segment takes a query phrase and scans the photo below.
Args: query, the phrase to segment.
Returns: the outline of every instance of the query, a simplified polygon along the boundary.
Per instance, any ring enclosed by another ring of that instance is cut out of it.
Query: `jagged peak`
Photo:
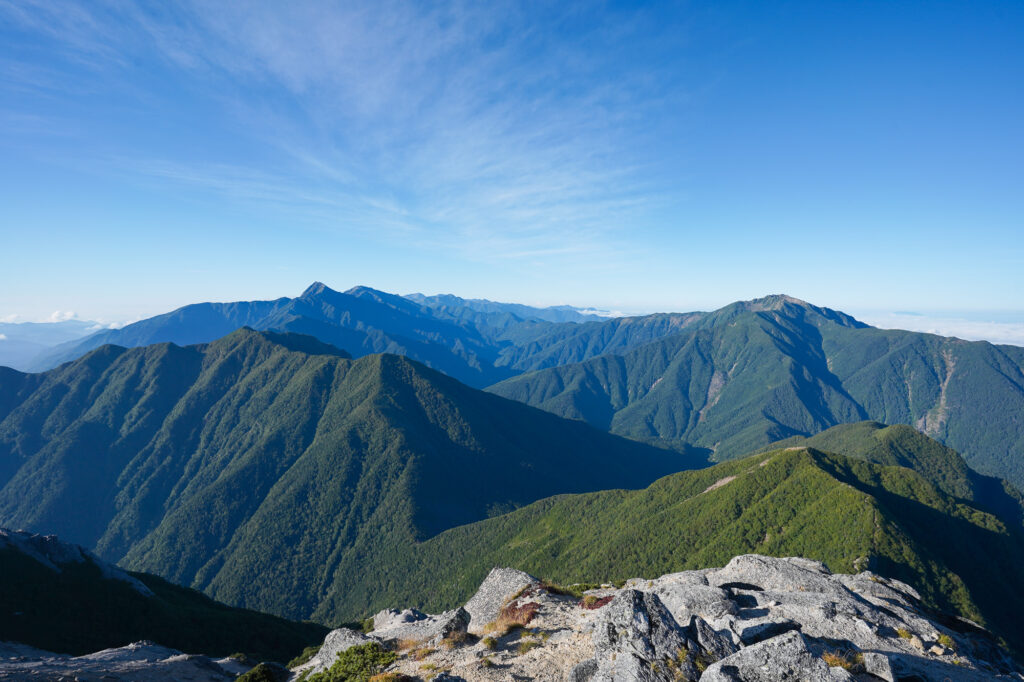
[[[326,293],[339,293],[319,281],[314,281],[311,285],[307,287],[299,297],[304,299],[313,297],[320,296]]]

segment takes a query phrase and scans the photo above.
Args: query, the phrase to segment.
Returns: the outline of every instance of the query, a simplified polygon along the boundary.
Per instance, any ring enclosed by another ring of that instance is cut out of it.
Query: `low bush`
[[[318,653],[322,645],[316,645],[307,647],[297,656],[289,661],[287,665],[288,669],[293,669],[308,662],[310,660]]]
[[[369,682],[370,678],[382,672],[384,668],[396,660],[397,656],[394,652],[387,650],[378,643],[373,642],[366,644],[352,647],[339,653],[337,659],[328,670],[309,676],[305,682]]]

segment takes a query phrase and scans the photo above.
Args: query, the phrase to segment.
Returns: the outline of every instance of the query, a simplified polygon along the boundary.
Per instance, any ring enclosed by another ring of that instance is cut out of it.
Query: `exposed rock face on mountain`
[[[990,634],[971,622],[925,609],[913,587],[866,571],[856,575],[833,575],[820,561],[741,554],[722,568],[672,573],[652,580],[632,579],[619,588],[609,585],[585,591],[583,600],[535,582],[523,583],[520,572],[496,568],[461,613],[474,609],[469,629],[482,637],[466,636],[461,627],[440,638],[431,624],[443,619],[413,612],[386,611],[373,620],[384,627],[366,634],[345,630],[332,631],[319,654],[295,672],[312,673],[327,669],[342,650],[375,642],[397,650],[397,658],[385,671],[418,679],[502,680],[641,681],[763,682],[783,680],[833,682],[844,680],[961,680],[1024,679],[1024,671]],[[489,605],[499,596],[502,605],[496,610],[475,608],[483,602]],[[483,625],[475,619],[484,613],[493,620]],[[397,628],[405,629],[400,641],[394,637]]]
[[[236,678],[237,667],[231,659],[214,660],[206,656],[190,655],[145,640],[127,645],[78,657],[58,654],[7,642],[0,642],[0,680],[103,680],[107,682],[162,682],[170,679],[185,682],[226,682]]]

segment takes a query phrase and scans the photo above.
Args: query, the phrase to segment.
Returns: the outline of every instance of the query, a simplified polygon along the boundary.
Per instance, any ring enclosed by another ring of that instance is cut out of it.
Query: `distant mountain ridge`
[[[95,322],[75,319],[55,322],[0,322],[0,367],[10,367],[20,370],[29,370],[33,365],[34,359],[54,346],[84,337],[94,332],[102,326]]]
[[[44,374],[0,371],[0,524],[56,533],[126,567],[156,573],[231,603],[306,618],[328,598],[346,599],[363,561],[392,554],[394,548],[555,494],[624,486],[638,488],[667,473],[704,464],[704,459],[633,442],[470,387],[402,356],[376,354],[353,360],[345,352],[309,336],[242,329],[212,343],[182,347],[167,343],[129,349],[106,345]]]
[[[384,352],[404,355],[454,377],[478,389],[527,370],[585,359],[594,355],[628,348],[676,330],[693,316],[657,316],[651,325],[642,318],[620,318],[604,321],[562,309],[539,309],[525,306],[443,297],[423,297],[423,302],[360,286],[339,293],[316,281],[298,297],[264,301],[194,304],[114,330],[107,330],[51,348],[34,360],[28,369],[40,372],[77,358],[105,344],[133,347],[169,342],[181,345],[212,342],[241,327],[308,334],[344,349],[356,356]],[[545,318],[573,319],[556,323]]]
[[[340,293],[317,282],[296,299],[227,304],[197,304],[117,330],[106,331],[59,348],[44,365],[74,358],[103,342],[131,346],[170,341],[183,344],[213,341],[241,326],[311,335],[357,356],[383,352],[404,355],[466,383],[637,440],[682,443],[714,452],[716,460],[743,454],[785,437],[811,435],[840,423],[871,419],[889,424],[908,423],[958,450],[978,470],[1024,487],[1024,424],[1015,416],[1024,412],[1024,348],[870,327],[848,315],[780,294],[734,303],[712,312],[674,313],[586,321],[554,322],[542,319],[545,310],[448,296],[403,297],[359,286]]]
[[[679,440],[713,450],[719,462],[787,437],[812,435],[837,424],[870,419],[889,424],[909,424],[959,451],[977,471],[1007,479],[1024,489],[1024,348],[870,327],[844,314],[787,297],[777,296],[731,305],[700,317],[678,333],[623,352],[519,375],[492,386],[488,390],[628,437]]]
[[[450,294],[443,294],[428,296],[420,293],[406,294],[405,298],[424,306],[435,309],[453,309],[464,308],[483,313],[509,313],[526,320],[533,319],[551,322],[576,322],[599,321],[613,316],[587,313],[585,309],[566,305],[546,307],[542,308],[515,303],[505,303],[482,299],[466,299]]]

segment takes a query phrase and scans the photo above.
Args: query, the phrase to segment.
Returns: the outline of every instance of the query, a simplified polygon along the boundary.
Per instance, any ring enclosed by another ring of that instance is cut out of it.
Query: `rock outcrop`
[[[802,559],[742,555],[721,568],[681,572],[650,579],[632,579],[619,589],[609,586],[587,592],[587,609],[578,599],[547,588],[531,575],[510,569],[494,569],[465,607],[471,636],[443,645],[432,629],[458,611],[432,617],[415,611],[383,611],[374,618],[376,629],[368,635],[346,634],[348,646],[376,640],[394,648],[399,641],[416,648],[401,653],[389,671],[419,679],[443,672],[451,679],[509,681],[527,679],[581,682],[641,681],[762,682],[781,680],[832,682],[847,680],[961,680],[1024,679],[1017,664],[992,636],[973,623],[948,616],[940,618],[922,605],[918,593],[907,584],[867,572],[856,575],[833,575],[823,563]],[[319,654],[320,665],[328,665],[338,648]],[[530,614],[509,628],[507,613]]]
[[[0,642],[0,680],[102,680],[106,682],[160,682],[168,680],[178,680],[182,682],[227,682],[236,678],[233,661],[227,660],[216,661],[204,656],[189,655],[145,640],[121,647],[105,650],[84,656],[75,657],[53,653],[13,643]]]
[[[469,633],[481,634],[486,626],[497,618],[502,607],[509,599],[530,587],[540,585],[538,579],[524,572],[510,568],[493,568],[473,596],[464,607],[470,618]]]
[[[834,575],[818,561],[739,555],[722,568],[668,574],[654,579],[633,579],[620,588],[607,585],[584,593],[584,600],[513,569],[494,569],[467,605],[435,616],[413,610],[383,610],[373,618],[374,631],[333,630],[312,660],[294,670],[292,679],[329,668],[340,652],[373,641],[396,652],[397,659],[386,668],[392,679],[517,681],[527,679],[579,682],[676,682],[682,680],[709,682],[764,682],[782,680],[818,682],[928,680],[1024,680],[1021,668],[995,638],[972,622],[935,613],[922,605],[916,591],[906,584],[867,572],[854,575]],[[128,660],[103,668],[90,657],[43,663],[37,658],[0,662],[0,678],[29,679],[28,670],[72,670],[75,664],[95,675],[107,670],[113,679],[125,679]],[[151,665],[132,679],[153,679],[170,665],[189,666],[166,674],[179,679],[218,679],[224,663],[162,651],[151,656]]]

